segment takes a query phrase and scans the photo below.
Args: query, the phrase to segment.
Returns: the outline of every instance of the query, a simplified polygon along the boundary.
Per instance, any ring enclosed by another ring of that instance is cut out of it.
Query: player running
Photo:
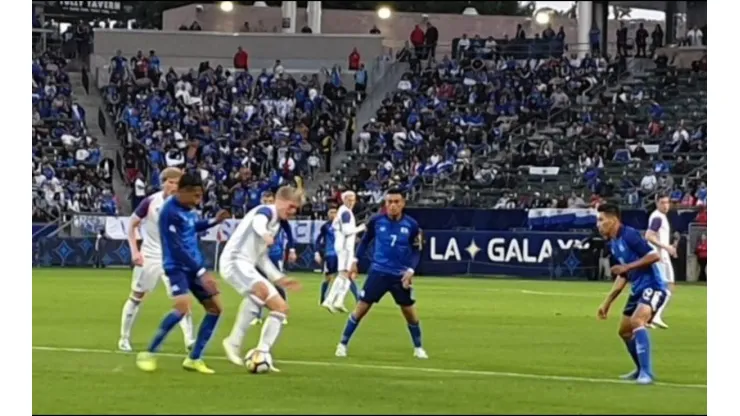
[[[281,286],[287,289],[300,289],[299,283],[287,277],[273,265],[268,256],[268,249],[274,242],[274,237],[280,229],[281,220],[287,220],[294,215],[302,203],[303,196],[301,191],[288,186],[278,189],[274,205],[261,205],[249,211],[239,224],[223,249],[219,262],[219,270],[224,279],[243,297],[234,325],[230,334],[222,343],[228,359],[236,365],[243,365],[240,350],[251,321],[258,316],[262,307],[266,307],[271,311],[265,320],[256,350],[269,354],[278,337],[288,313],[288,304],[278,293],[276,286]],[[278,371],[269,360],[272,371]]]
[[[649,227],[646,232],[645,237],[658,252],[660,256],[660,260],[657,264],[661,271],[661,275],[664,281],[667,285],[667,289],[662,307],[657,312],[653,318],[652,323],[660,328],[667,329],[668,325],[663,321],[662,316],[675,289],[675,277],[671,257],[677,257],[677,251],[676,246],[670,243],[671,235],[669,221],[667,215],[670,209],[670,199],[668,195],[660,194],[656,201],[656,210],[649,216]]]
[[[202,354],[218,322],[222,309],[216,282],[212,275],[206,271],[204,259],[198,244],[198,233],[218,224],[226,215],[220,212],[217,219],[199,220],[195,209],[201,202],[204,189],[200,175],[186,173],[180,178],[177,192],[163,204],[159,216],[158,230],[161,239],[163,256],[163,268],[174,307],[163,319],[147,350],[138,354],[136,363],[141,370],[149,372],[156,370],[157,366],[155,354],[168,334],[183,318],[191,309],[191,301],[188,292],[192,293],[205,308],[206,314],[201,323],[193,348],[182,364],[184,369],[205,374],[215,373],[202,361]]]
[[[369,311],[373,304],[378,302],[389,291],[405,317],[414,347],[414,357],[427,360],[428,356],[422,346],[421,330],[412,287],[414,269],[418,264],[420,258],[422,242],[421,232],[416,221],[404,213],[405,200],[400,190],[389,190],[385,197],[386,214],[373,217],[368,224],[367,231],[360,242],[352,270],[353,277],[357,272],[357,259],[363,255],[370,243],[374,241],[374,249],[372,263],[355,309],[349,317],[335,352],[336,357],[346,357],[348,344],[359,323]]]
[[[123,307],[121,321],[120,338],[118,344],[119,350],[128,352],[132,351],[130,340],[131,332],[142,301],[148,293],[154,290],[159,280],[163,278],[164,272],[162,265],[162,250],[158,226],[160,210],[166,199],[176,191],[182,173],[179,169],[171,167],[162,171],[160,175],[163,190],[153,194],[144,199],[135,210],[131,217],[128,232],[128,241],[134,266],[130,295]],[[184,337],[185,347],[189,350],[194,342],[191,313],[187,312],[180,321]],[[141,251],[137,243],[139,228],[143,231],[142,236]]]
[[[331,207],[327,212],[327,221],[321,227],[314,245],[315,252],[314,259],[317,264],[322,267],[325,278],[320,287],[320,298],[319,305],[322,305],[326,298],[328,288],[337,272],[337,265],[338,261],[334,244],[334,231],[332,227],[332,223],[336,216],[337,212],[337,208]],[[352,285],[356,288],[353,280]]]
[[[631,285],[631,292],[623,311],[623,315],[619,329],[619,335],[624,341],[631,357],[636,366],[636,370],[623,376],[623,379],[634,380],[639,384],[652,384],[654,375],[652,367],[650,338],[646,327],[665,300],[666,288],[657,263],[661,256],[651,247],[638,231],[621,223],[619,207],[611,204],[604,204],[599,207],[598,229],[608,242],[608,246],[613,257],[619,264],[612,267],[611,272],[616,278],[612,289],[598,310],[598,318],[606,319],[611,306],[629,281]]]
[[[268,249],[268,257],[272,263],[280,272],[284,272],[285,251],[288,250],[287,260],[291,263],[295,262],[297,258],[294,246],[294,241],[290,224],[287,220],[280,220],[281,228],[275,237],[275,241]],[[273,205],[275,200],[274,196],[271,192],[267,192],[262,195],[261,201],[262,205]],[[254,326],[262,323],[262,314],[263,308],[260,313],[250,324]],[[277,291],[282,298],[287,301],[287,293],[282,287],[276,286]],[[287,318],[282,324],[287,324]]]
[[[337,277],[333,280],[328,293],[321,306],[333,313],[337,311],[348,312],[345,303],[346,294],[350,290],[352,277],[350,274],[353,266],[356,235],[365,230],[365,225],[356,225],[355,218],[352,210],[356,202],[356,196],[354,192],[350,191],[345,191],[341,196],[343,203],[339,208],[335,217],[332,223],[332,228],[334,232],[334,244],[338,262],[337,272]]]

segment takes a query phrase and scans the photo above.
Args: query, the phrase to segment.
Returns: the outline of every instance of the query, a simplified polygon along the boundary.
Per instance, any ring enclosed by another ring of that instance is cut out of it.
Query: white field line
[[[392,371],[410,371],[430,373],[496,377],[571,382],[606,384],[634,384],[633,382],[616,379],[594,378],[571,376],[565,376],[508,372],[503,372],[476,370],[431,368],[423,367],[412,367],[376,364],[357,364],[342,362],[305,361],[297,360],[278,360],[277,363],[291,365],[325,367],[337,367],[367,369],[376,369]],[[120,354],[125,355],[129,353],[112,350],[80,348],[73,348],[42,346],[32,346],[33,351],[63,352],[70,353],[97,354]],[[657,386],[696,389],[707,389],[707,384],[692,384],[657,382]],[[158,356],[182,358],[184,354],[158,353]],[[226,357],[210,356],[207,359],[226,360]]]

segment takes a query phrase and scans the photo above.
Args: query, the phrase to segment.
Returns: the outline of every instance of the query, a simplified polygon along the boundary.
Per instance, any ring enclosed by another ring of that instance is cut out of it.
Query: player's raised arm
[[[196,232],[200,233],[221,223],[230,217],[230,213],[225,210],[220,210],[217,214],[215,218],[206,219],[202,219],[195,222],[195,228]]]
[[[127,231],[127,237],[131,252],[132,260],[135,266],[143,266],[143,259],[137,243],[137,231],[139,228],[143,219],[146,218],[151,200],[151,198],[147,197],[139,203],[130,219],[129,229]]]
[[[355,260],[356,261],[361,258],[367,248],[372,241],[375,237],[375,222],[377,221],[377,217],[373,216],[370,220],[367,226],[366,231],[363,235],[359,245],[356,251]]]

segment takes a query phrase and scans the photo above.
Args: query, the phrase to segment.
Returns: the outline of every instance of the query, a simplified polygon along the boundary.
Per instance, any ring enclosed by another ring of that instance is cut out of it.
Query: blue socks
[[[157,351],[168,334],[180,321],[184,315],[178,311],[172,310],[164,317],[158,329],[147,350],[149,352],[153,353]]]
[[[422,339],[421,330],[419,322],[414,323],[416,324],[408,324],[408,329],[410,333],[414,347],[417,348],[422,348]]]
[[[638,356],[635,342],[635,338],[634,337],[630,340],[625,340],[625,344],[630,355],[633,361],[636,366],[638,373],[640,369],[640,364]]]
[[[642,326],[633,332],[634,336],[633,340],[637,357],[639,364],[640,372],[652,376],[651,349],[649,335],[647,329]]]
[[[355,301],[358,301],[359,297],[359,295],[357,285],[355,281],[354,280],[350,280],[350,290],[355,299]]]
[[[190,353],[189,358],[196,360],[200,359],[205,348],[209,341],[221,315],[214,315],[207,312],[200,325],[194,347]]]
[[[321,283],[320,302],[321,303],[323,303],[325,300],[329,285],[329,282],[325,280]]]
[[[352,313],[348,319],[341,338],[340,343],[346,346],[349,342],[359,323],[356,319]]]

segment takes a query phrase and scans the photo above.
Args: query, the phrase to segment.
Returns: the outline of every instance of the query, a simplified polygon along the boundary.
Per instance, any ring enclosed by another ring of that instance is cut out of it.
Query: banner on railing
[[[558,167],[544,167],[530,166],[529,169],[529,174],[532,175],[546,175],[551,176],[558,175],[559,173],[560,168]]]
[[[531,227],[535,228],[555,226],[566,226],[569,228],[591,228],[596,226],[598,213],[595,209],[581,208],[569,208],[565,209],[549,208],[539,208],[537,209],[530,209],[528,213],[528,222]]]
[[[321,220],[291,220],[290,222],[293,235],[296,244],[313,244],[318,236],[321,228],[325,221]],[[130,227],[130,217],[105,217],[105,228],[107,237],[114,240],[126,240],[129,227]],[[222,242],[227,241],[241,220],[226,220],[221,224],[211,228],[201,235],[201,240],[212,242],[218,241]]]

